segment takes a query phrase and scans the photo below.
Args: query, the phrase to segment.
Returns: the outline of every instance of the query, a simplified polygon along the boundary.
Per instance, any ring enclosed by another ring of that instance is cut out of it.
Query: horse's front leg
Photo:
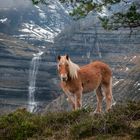
[[[82,107],[82,89],[79,90],[79,91],[75,93],[75,110],[83,108]]]
[[[75,110],[75,99],[72,95],[72,93],[68,90],[69,89],[65,87],[63,83],[60,84],[60,85],[66,95],[68,99],[67,100],[72,106],[73,110]]]
[[[68,97],[67,100],[72,106],[72,109],[75,110],[75,101],[74,97],[72,97],[66,96]]]
[[[75,98],[69,90],[63,89],[65,93],[68,98],[67,101],[68,99],[69,103],[71,103],[73,110],[75,110],[76,109],[75,104]]]

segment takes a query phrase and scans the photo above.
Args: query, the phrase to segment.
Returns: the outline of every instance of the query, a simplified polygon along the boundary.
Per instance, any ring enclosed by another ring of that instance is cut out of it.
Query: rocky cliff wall
[[[105,62],[109,64],[112,69],[113,73],[113,84],[114,88],[113,89],[114,95],[118,101],[124,99],[122,98],[131,99],[132,96],[132,100],[139,99],[136,97],[139,97],[138,93],[140,92],[139,90],[134,88],[133,84],[136,84],[134,83],[128,83],[128,77],[133,77],[133,74],[134,74],[135,79],[134,81],[140,82],[138,81],[140,80],[135,78],[139,76],[138,75],[138,70],[137,72],[138,66],[135,70],[134,68],[135,73],[137,70],[136,76],[135,75],[136,74],[132,73],[131,72],[131,68],[132,70],[134,66],[140,62],[140,35],[139,28],[134,29],[132,34],[130,34],[130,30],[128,29],[122,29],[114,31],[107,31],[102,28],[98,22],[93,20],[93,24],[91,19],[85,20],[81,21],[80,21],[70,27],[69,27],[56,37],[54,44],[54,49],[57,55],[58,54],[62,54],[60,55],[69,54],[71,58],[74,62],[75,62],[80,65],[83,65],[95,60],[100,60]],[[51,104],[46,107],[46,110],[53,110],[57,111],[62,109],[69,110],[69,108],[65,97],[63,95],[58,98],[59,99],[54,100]],[[88,95],[84,95],[86,96],[83,101],[85,107],[88,102],[96,104],[96,100],[95,95],[89,93]],[[130,94],[127,94],[127,91],[130,92]],[[118,84],[118,83],[120,83],[120,88]],[[131,88],[131,93],[130,91]],[[136,94],[135,92],[136,89]]]
[[[29,94],[29,70],[30,72],[32,58],[38,53],[38,48],[28,44],[9,36],[2,34],[0,34],[0,109],[2,108],[6,110],[6,109],[10,108],[9,110],[12,108],[16,108],[20,106],[22,106],[26,107],[28,103]],[[55,68],[54,58],[48,55],[52,55],[48,53],[47,54],[45,53],[41,56],[42,58],[39,63],[39,67],[38,71],[36,75],[36,85],[35,100],[37,103],[38,101],[41,106],[44,102],[47,103],[51,100],[57,97],[57,86],[55,85],[55,81],[53,80],[54,76],[56,79],[56,72],[54,68]]]

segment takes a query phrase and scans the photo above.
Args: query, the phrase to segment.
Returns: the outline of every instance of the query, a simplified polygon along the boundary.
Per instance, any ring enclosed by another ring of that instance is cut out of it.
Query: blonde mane
[[[77,71],[81,68],[79,66],[71,61],[69,57],[68,63],[69,67],[69,73],[71,78],[73,79],[78,78],[78,74]]]

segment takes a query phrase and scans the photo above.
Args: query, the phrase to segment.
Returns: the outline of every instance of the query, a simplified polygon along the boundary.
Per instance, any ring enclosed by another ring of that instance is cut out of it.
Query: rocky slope
[[[113,89],[114,93],[114,98],[119,101],[127,100],[138,101],[140,100],[140,58],[139,61],[135,67],[131,69],[125,79],[119,82],[115,85]]]
[[[124,79],[120,81],[115,85],[113,87],[113,96],[114,100],[116,103],[123,102],[123,103],[127,101],[139,101],[140,97],[140,60],[139,63],[133,68],[129,71],[125,79]],[[63,94],[51,103],[44,109],[43,113],[45,113],[49,111],[63,111],[70,110],[71,108],[66,99],[66,96]],[[90,106],[91,107],[95,109],[96,103],[96,95],[92,93],[88,93],[83,96],[83,107],[85,108]],[[103,104],[105,107],[105,100],[103,100]]]

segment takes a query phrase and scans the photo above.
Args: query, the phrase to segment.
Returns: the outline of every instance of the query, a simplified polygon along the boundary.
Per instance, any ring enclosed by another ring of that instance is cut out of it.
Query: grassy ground
[[[45,115],[40,115],[32,114],[28,112],[24,109],[20,109],[12,113],[0,117],[0,140],[56,140],[77,140],[79,139],[88,140],[135,140],[140,139],[140,102],[136,103],[137,102],[129,102],[125,105],[118,105],[114,107],[109,113],[100,114],[93,115],[92,111],[93,110],[89,108],[71,112],[49,113]]]

